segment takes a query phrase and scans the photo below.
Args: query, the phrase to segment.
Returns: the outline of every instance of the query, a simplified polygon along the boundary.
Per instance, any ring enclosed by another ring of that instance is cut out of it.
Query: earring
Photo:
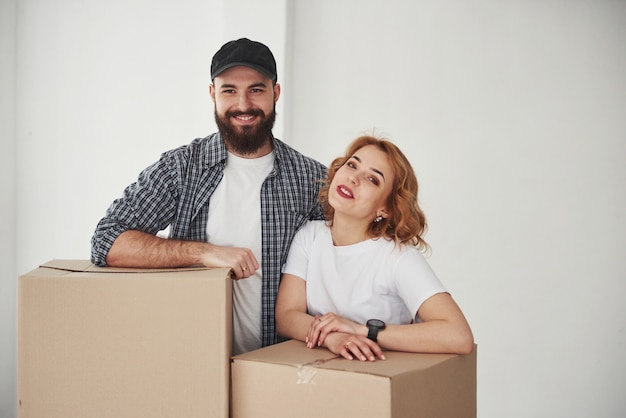
[[[378,223],[382,221],[383,217],[380,215],[379,215],[375,217],[373,222],[376,223]]]

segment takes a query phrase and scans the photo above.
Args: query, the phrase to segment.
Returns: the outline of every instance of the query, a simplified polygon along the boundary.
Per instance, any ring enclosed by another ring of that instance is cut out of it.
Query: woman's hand
[[[337,354],[349,360],[357,359],[361,361],[375,361],[376,359],[385,360],[382,350],[378,344],[364,336],[340,332],[334,332],[325,339],[325,347],[335,354]]]
[[[373,361],[377,358],[384,359],[380,346],[366,337],[367,329],[364,325],[359,324],[330,312],[322,316],[316,316],[312,322],[307,333],[306,341],[307,347],[312,348],[316,346],[325,346],[332,352],[350,360],[356,358],[362,361]]]
[[[308,331],[306,341],[309,348],[324,345],[326,337],[331,333],[336,332],[342,332],[352,334],[359,334],[360,328],[363,328],[364,326],[337,315],[332,312],[330,312],[324,315],[315,317],[314,321],[312,321]]]

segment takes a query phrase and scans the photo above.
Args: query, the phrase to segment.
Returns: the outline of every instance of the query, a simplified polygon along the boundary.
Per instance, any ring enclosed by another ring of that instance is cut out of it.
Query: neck
[[[359,242],[365,241],[371,238],[368,232],[368,227],[369,225],[367,221],[352,219],[347,219],[335,214],[331,228],[331,233],[333,240],[334,246],[342,246],[355,244]]]

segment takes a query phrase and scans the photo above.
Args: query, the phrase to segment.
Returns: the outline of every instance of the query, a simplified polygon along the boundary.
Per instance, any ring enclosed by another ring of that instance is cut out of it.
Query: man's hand
[[[246,248],[216,246],[205,242],[187,241],[162,238],[136,230],[128,230],[119,235],[111,247],[107,256],[107,265],[114,267],[152,268],[176,268],[201,264],[207,267],[222,267],[231,268],[233,272],[233,278],[237,280],[250,277],[259,269],[259,264],[251,250]]]
[[[206,250],[202,252],[201,263],[208,267],[230,267],[233,272],[233,277],[235,280],[244,279],[252,276],[259,268],[259,264],[251,250],[246,248],[232,247],[224,247],[208,244]]]

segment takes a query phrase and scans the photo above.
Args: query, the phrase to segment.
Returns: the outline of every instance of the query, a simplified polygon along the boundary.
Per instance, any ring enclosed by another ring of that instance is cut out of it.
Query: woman
[[[348,359],[370,360],[384,359],[383,349],[411,352],[448,353],[470,353],[474,346],[472,332],[462,312],[435,275],[421,253],[429,248],[422,236],[426,228],[426,221],[417,201],[418,183],[412,167],[402,152],[391,142],[370,136],[361,136],[350,145],[345,156],[335,159],[329,167],[327,178],[320,193],[320,201],[325,211],[326,221],[312,221],[304,225],[294,239],[284,268],[276,305],[276,324],[279,335],[307,342],[307,347],[325,346],[332,352]]]

